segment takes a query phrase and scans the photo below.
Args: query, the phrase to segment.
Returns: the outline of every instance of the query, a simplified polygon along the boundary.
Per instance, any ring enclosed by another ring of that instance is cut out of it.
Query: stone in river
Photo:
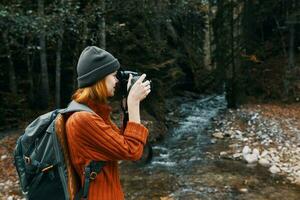
[[[275,174],[280,172],[281,170],[277,167],[274,165],[270,167],[269,170],[271,173]]]

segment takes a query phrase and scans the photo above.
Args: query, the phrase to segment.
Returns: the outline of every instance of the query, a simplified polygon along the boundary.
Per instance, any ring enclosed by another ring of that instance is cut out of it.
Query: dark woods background
[[[88,45],[95,45],[106,49],[118,58],[122,66],[127,69],[145,72],[153,82],[153,91],[150,99],[145,102],[146,110],[157,119],[163,119],[165,97],[172,95],[188,95],[187,91],[206,93],[226,93],[228,106],[234,108],[243,103],[254,100],[265,101],[275,100],[296,101],[300,98],[299,59],[300,33],[300,2],[296,0],[213,0],[209,1],[199,0],[100,0],[96,1],[70,0],[30,0],[2,0],[0,4],[0,24],[1,36],[0,57],[0,125],[3,129],[17,125],[31,116],[36,116],[36,112],[65,106],[70,100],[70,96],[76,88],[76,64],[81,51]]]

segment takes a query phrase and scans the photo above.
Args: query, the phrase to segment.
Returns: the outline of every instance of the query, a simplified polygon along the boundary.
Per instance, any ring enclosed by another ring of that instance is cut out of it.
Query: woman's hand
[[[149,93],[151,92],[150,81],[147,81],[143,82],[146,76],[146,74],[143,74],[132,86],[129,92],[127,99],[128,113],[129,117],[129,121],[140,123],[140,101],[141,101],[146,98]],[[132,75],[130,75],[128,82],[127,88],[129,88],[131,83]]]
[[[127,101],[128,105],[128,106],[134,104],[140,104],[138,103],[147,97],[147,96],[151,91],[150,81],[148,80],[144,82],[143,83],[144,78],[145,80],[146,74],[143,74],[132,86],[129,92]],[[130,87],[131,79],[132,79],[132,75],[130,74],[127,87],[128,88]]]

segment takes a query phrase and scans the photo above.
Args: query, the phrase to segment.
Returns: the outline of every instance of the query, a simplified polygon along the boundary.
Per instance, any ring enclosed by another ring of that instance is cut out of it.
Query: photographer
[[[89,183],[88,200],[94,200],[98,199],[107,200],[111,199],[113,200],[124,199],[124,195],[122,189],[119,178],[118,163],[119,160],[138,160],[142,155],[143,149],[148,136],[148,130],[140,123],[140,102],[147,97],[151,90],[149,81],[145,80],[146,75],[144,74],[132,85],[127,98],[128,119],[124,133],[111,121],[110,116],[111,108],[108,104],[107,98],[114,96],[116,85],[118,83],[117,72],[120,66],[119,61],[106,51],[94,46],[91,46],[84,49],[80,56],[77,67],[78,79],[78,90],[73,94],[72,99],[79,103],[86,105],[94,111],[94,113],[86,112],[77,112],[70,115],[66,123],[66,129],[70,155],[72,163],[81,180],[82,188],[85,183],[85,167],[92,161],[105,161],[105,165],[93,180]],[[132,76],[130,76],[128,82],[127,88],[129,89]]]

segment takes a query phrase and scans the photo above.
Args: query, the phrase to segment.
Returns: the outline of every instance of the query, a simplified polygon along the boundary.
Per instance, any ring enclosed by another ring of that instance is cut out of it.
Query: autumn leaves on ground
[[[17,175],[15,168],[13,164],[13,152],[16,142],[17,138],[19,137],[20,133],[13,133],[15,134],[5,136],[4,138],[0,140],[0,156],[1,154],[0,160],[1,158],[0,165],[0,199],[6,200],[21,199],[22,199],[20,195],[19,183]]]

